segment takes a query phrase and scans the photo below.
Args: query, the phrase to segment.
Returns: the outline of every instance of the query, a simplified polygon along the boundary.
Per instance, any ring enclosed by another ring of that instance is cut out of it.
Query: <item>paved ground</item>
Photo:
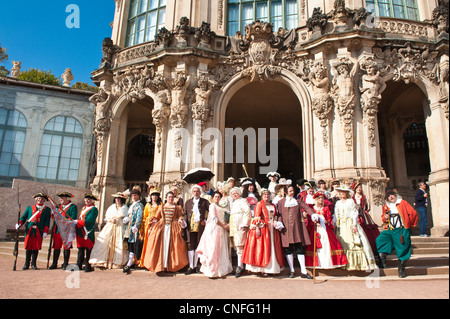
[[[44,270],[45,264],[37,262],[40,270],[22,270],[23,260],[18,260],[17,271],[12,271],[13,257],[0,256],[0,298],[4,299],[31,298],[46,299],[50,298],[67,299],[87,298],[91,299],[108,298],[116,299],[131,298],[172,299],[305,299],[449,299],[449,282],[448,278],[432,280],[419,276],[411,276],[405,279],[367,278],[362,277],[348,278],[318,277],[315,285],[311,280],[298,278],[288,279],[286,271],[281,276],[262,278],[256,275],[248,275],[237,279],[230,275],[224,279],[210,279],[200,274],[196,274],[188,276],[178,273],[171,276],[158,276],[153,273],[143,270],[134,271],[131,275],[126,275],[120,270],[96,270],[90,273],[78,272],[67,272],[60,269],[54,270]]]

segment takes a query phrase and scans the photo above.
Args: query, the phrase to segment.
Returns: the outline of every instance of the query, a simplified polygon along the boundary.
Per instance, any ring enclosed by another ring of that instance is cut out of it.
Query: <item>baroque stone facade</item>
[[[287,121],[271,122],[267,127],[279,128],[280,133],[289,140],[289,105],[300,105],[299,132],[295,144],[302,158],[292,159],[293,165],[301,165],[300,170],[306,179],[351,179],[361,183],[372,204],[371,214],[378,223],[386,187],[395,187],[410,201],[419,178],[427,179],[430,192],[433,231],[438,234],[448,233],[449,193],[448,112],[449,63],[448,50],[448,9],[440,2],[440,6],[424,1],[419,1],[422,22],[384,17],[373,18],[360,1],[353,1],[350,9],[343,0],[325,2],[324,6],[310,7],[309,2],[299,1],[301,19],[298,28],[274,30],[270,23],[255,21],[234,36],[225,36],[227,1],[214,2],[200,1],[197,7],[188,1],[177,1],[177,8],[156,35],[155,40],[130,47],[124,47],[129,0],[117,1],[112,39],[104,39],[102,64],[91,74],[101,90],[90,99],[96,104],[95,133],[97,140],[97,163],[96,176],[90,188],[100,199],[100,217],[109,202],[110,195],[128,186],[124,171],[133,163],[126,163],[128,142],[139,133],[149,132],[155,136],[155,151],[150,175],[141,178],[148,183],[166,189],[174,182],[180,183],[185,172],[199,166],[209,167],[215,174],[213,183],[226,179],[230,174],[243,174],[236,164],[229,171],[224,161],[223,140],[217,139],[212,150],[213,161],[207,162],[199,156],[206,146],[201,134],[208,128],[215,128],[223,134],[228,127],[235,127],[230,105],[235,103],[245,115],[252,99],[234,102],[233,95],[245,96],[246,91],[282,86],[296,98],[288,100],[281,94],[272,91],[280,105],[264,105],[263,99],[251,112],[247,127],[263,123],[261,112],[271,107],[274,113],[282,109]],[[428,159],[430,170],[424,174],[407,170],[405,129],[415,123],[424,123],[428,140]],[[151,121],[140,123],[138,110],[146,110]],[[187,130],[195,141],[187,144],[182,133]],[[418,96],[409,110],[405,105],[410,96]],[[167,0],[167,13],[174,9],[174,1]]]

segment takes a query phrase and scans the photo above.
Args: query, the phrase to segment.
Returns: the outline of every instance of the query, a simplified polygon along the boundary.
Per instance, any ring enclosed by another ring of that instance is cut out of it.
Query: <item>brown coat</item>
[[[194,203],[192,198],[186,201],[185,205],[184,218],[187,225],[185,229],[185,238],[188,245],[188,250],[195,250],[200,240],[204,230],[205,226],[206,225],[202,225],[202,220],[206,224],[208,210],[210,205],[209,201],[205,199],[200,197],[199,200],[200,223],[195,227],[199,229],[191,229],[191,222],[194,213],[193,210]],[[191,236],[192,232],[196,232],[195,236]]]
[[[289,247],[289,244],[300,243],[304,246],[310,245],[311,243],[307,228],[305,222],[302,222],[302,209],[306,211],[306,213],[310,215],[314,214],[314,210],[301,200],[297,200],[298,206],[285,208],[284,206],[286,201],[285,197],[279,201],[277,205],[279,214],[278,221],[282,222],[285,228],[281,229],[281,241],[283,247]]]
[[[159,207],[154,219],[159,220],[152,228],[148,239],[143,265],[152,272],[159,272],[164,271],[164,252],[163,250],[165,225],[164,204]],[[185,267],[189,263],[187,255],[187,249],[185,240],[182,237],[182,229],[178,222],[178,221],[183,215],[183,211],[182,207],[177,205],[172,219],[170,231],[170,242],[169,246],[167,272],[175,272]]]

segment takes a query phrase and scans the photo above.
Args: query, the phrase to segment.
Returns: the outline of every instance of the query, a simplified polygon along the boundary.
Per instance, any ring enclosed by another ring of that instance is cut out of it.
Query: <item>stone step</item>
[[[449,237],[425,237],[415,236],[411,236],[411,239],[412,243],[427,242],[444,242],[449,243]]]
[[[440,266],[449,266],[449,256],[441,255],[413,255],[407,262],[407,266],[427,266],[431,267]],[[398,263],[398,258],[394,255],[389,255],[387,258],[386,263],[388,267],[397,267]]]
[[[316,276],[319,277],[373,277],[398,276],[398,267],[389,267],[385,269],[379,269],[372,271],[368,272],[360,271],[348,271],[344,269],[330,269],[324,270],[320,269],[316,269]],[[408,266],[408,263],[405,270],[406,276],[433,275],[449,275],[449,266],[437,266],[433,267],[425,266]],[[310,271],[312,274],[313,270],[311,267]]]
[[[449,253],[449,249],[448,247],[444,248],[439,248],[441,247],[435,248],[436,247],[431,247],[429,248],[412,248],[411,254],[414,255],[433,254],[444,254],[448,255]]]
[[[417,243],[412,243],[412,248],[449,248],[449,243],[447,242],[415,242]]]

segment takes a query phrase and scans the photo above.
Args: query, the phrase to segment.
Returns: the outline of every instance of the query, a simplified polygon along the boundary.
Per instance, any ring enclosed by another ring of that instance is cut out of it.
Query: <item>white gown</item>
[[[351,199],[347,199],[344,204],[341,199],[335,204],[336,230],[336,235],[345,253],[348,260],[347,270],[358,270],[362,271],[371,270],[378,268],[375,261],[374,255],[367,237],[363,229],[357,221],[358,215],[358,211],[355,202]],[[354,234],[352,230],[355,225],[358,231]]]
[[[232,272],[231,253],[229,242],[229,235],[228,231],[218,224],[218,220],[221,224],[225,224],[224,217],[224,210],[220,207],[213,203],[210,205],[207,222],[200,241],[197,248],[197,252],[200,259],[201,266],[200,271],[209,277],[215,278],[216,277],[222,277]]]
[[[128,215],[128,208],[125,204],[121,208],[117,209],[115,204],[112,204],[107,210],[105,217],[106,224],[98,235],[91,253],[91,257],[89,263],[94,266],[103,267],[110,269],[118,269],[123,267],[128,261],[128,253],[123,244],[123,235],[124,229],[123,218]]]

